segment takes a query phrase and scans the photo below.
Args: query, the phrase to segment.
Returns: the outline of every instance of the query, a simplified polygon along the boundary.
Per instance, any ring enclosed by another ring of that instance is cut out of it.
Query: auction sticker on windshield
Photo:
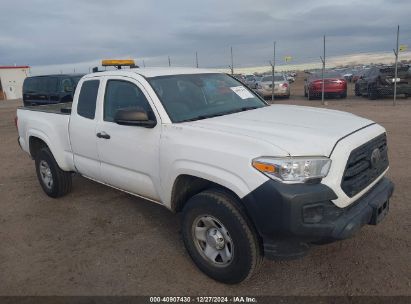
[[[241,99],[245,99],[254,98],[254,96],[243,86],[237,86],[235,87],[230,87],[231,90],[238,95]]]

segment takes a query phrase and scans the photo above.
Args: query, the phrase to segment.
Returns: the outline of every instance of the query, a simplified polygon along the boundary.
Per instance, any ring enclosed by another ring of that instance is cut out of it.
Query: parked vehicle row
[[[348,82],[355,82],[354,91],[355,96],[365,96],[371,99],[375,99],[386,96],[392,96],[394,93],[394,66],[373,66],[361,68],[326,70],[324,76],[324,92],[326,98],[346,98]],[[69,102],[73,99],[74,90],[82,74],[67,74],[63,75],[50,75],[29,77],[24,81],[23,90],[23,102],[25,106],[49,104]],[[274,91],[272,87],[273,82],[271,74],[263,75],[250,75],[234,74],[232,76],[256,92],[263,98],[271,98],[274,92],[275,97],[289,98],[291,93],[290,84],[295,81],[296,73],[276,73],[274,76]],[[323,85],[322,76],[322,71],[310,71],[304,81],[304,95],[308,100],[321,98]],[[411,74],[409,66],[403,65],[398,68],[397,91],[397,95],[411,96],[410,85],[411,87]]]

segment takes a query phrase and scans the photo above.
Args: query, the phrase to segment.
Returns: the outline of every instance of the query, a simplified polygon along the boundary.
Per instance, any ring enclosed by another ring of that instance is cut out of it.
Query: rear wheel
[[[41,186],[46,194],[51,197],[55,198],[63,196],[71,191],[72,183],[71,173],[61,170],[54,158],[50,150],[46,147],[40,150],[37,154],[35,160],[36,170],[37,176]]]
[[[238,283],[249,278],[253,274],[260,264],[262,260],[260,245],[255,232],[240,211],[236,206],[236,198],[229,194],[218,189],[204,191],[192,197],[187,203],[183,211],[182,228],[183,239],[185,246],[193,261],[205,274],[218,281],[230,284]]]
[[[347,92],[345,92],[341,94],[340,97],[341,99],[345,99],[347,96]]]

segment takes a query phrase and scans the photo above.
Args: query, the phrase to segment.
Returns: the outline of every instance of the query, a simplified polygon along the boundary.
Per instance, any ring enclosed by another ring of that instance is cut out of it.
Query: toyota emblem
[[[373,168],[375,168],[377,166],[381,159],[381,154],[379,149],[377,148],[372,151],[370,159],[372,169]]]

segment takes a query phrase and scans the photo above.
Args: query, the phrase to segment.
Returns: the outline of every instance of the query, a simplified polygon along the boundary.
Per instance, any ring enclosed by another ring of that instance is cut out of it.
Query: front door
[[[160,185],[159,178],[159,158],[160,122],[153,128],[147,128],[139,126],[132,126],[120,125],[114,122],[114,117],[117,110],[122,109],[139,107],[145,110],[148,114],[150,119],[160,120],[150,104],[150,98],[141,85],[136,81],[126,77],[111,77],[107,80],[104,98],[104,104],[99,122],[97,128],[97,133],[102,134],[97,140],[98,149],[101,163],[101,173],[104,182],[120,189],[143,196],[152,200],[159,201],[158,190],[155,185]]]

